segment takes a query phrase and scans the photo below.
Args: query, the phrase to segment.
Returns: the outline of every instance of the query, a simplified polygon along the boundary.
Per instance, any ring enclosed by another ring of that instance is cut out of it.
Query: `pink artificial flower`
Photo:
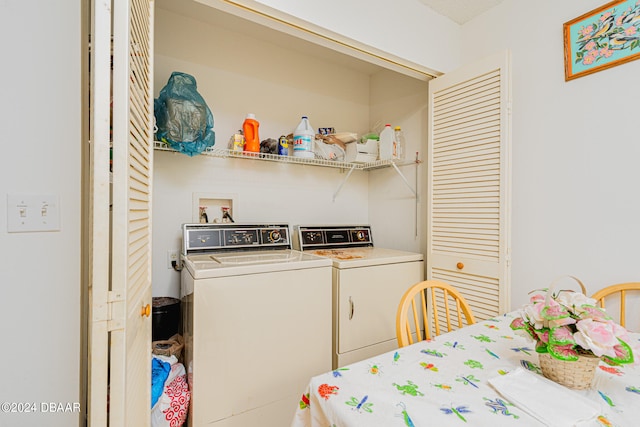
[[[604,310],[595,306],[583,306],[580,315],[582,319],[590,318],[599,321],[606,321],[611,319]]]
[[[590,55],[594,48],[596,48],[596,45],[594,41],[591,41],[587,43],[584,48],[585,50],[590,51],[589,53]]]
[[[545,320],[541,313],[542,309],[545,307],[544,303],[537,303],[535,304],[526,305],[523,309],[523,317],[527,323],[531,324],[535,329],[542,329],[545,325]]]
[[[575,324],[577,320],[569,316],[566,317],[552,320],[549,320],[549,327],[560,327]]]
[[[519,329],[525,327],[525,323],[523,318],[519,317],[514,319],[513,319],[511,323],[511,327],[515,329]]]
[[[544,303],[545,301],[545,296],[540,294],[535,294],[530,297],[530,302],[531,304],[538,303]]]
[[[595,58],[594,57],[590,55],[586,55],[585,57],[584,55],[583,61],[582,61],[584,65],[591,65],[595,60]]]
[[[573,345],[571,344],[566,344],[568,345],[556,346],[555,349],[556,352],[561,354],[566,357],[575,356],[577,356],[577,352],[573,349]]]
[[[546,329],[543,331],[535,331],[536,334],[539,340],[540,341],[546,344],[550,343],[549,342],[549,331],[550,330]]]
[[[631,36],[635,35],[637,31],[635,26],[629,26],[629,27],[624,30],[626,31],[624,31],[627,36]]]
[[[573,342],[573,335],[570,329],[571,328],[567,328],[563,327],[555,330],[553,334],[555,340],[558,341],[569,341]]]
[[[592,319],[585,319],[580,321],[576,325],[577,331],[574,335],[575,342],[585,349],[590,350],[598,357],[605,355],[612,357],[616,357],[616,353],[614,347],[619,343],[615,333],[615,323],[611,321],[599,322]]]
[[[565,306],[577,313],[584,311],[581,307],[584,305],[589,305],[591,306],[596,304],[595,300],[586,296],[580,292],[563,291],[556,297],[556,301],[560,304]]]

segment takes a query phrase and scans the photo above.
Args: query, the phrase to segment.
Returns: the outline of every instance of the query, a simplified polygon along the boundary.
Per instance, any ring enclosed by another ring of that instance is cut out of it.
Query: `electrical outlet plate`
[[[177,250],[171,249],[167,251],[167,266],[168,270],[173,268],[172,262],[176,262],[176,266],[179,262],[179,251]]]
[[[49,194],[37,194],[33,195],[21,194],[7,194],[7,232],[27,232],[60,231],[60,209],[57,195]]]

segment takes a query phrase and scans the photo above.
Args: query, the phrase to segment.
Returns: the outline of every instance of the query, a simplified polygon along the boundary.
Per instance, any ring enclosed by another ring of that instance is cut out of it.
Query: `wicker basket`
[[[555,382],[570,388],[582,390],[590,388],[598,365],[600,361],[599,357],[587,355],[580,355],[578,361],[566,361],[553,358],[549,353],[542,353],[538,355],[542,372],[545,377]]]
[[[567,276],[561,276],[555,279],[552,283],[549,288],[549,293],[551,294],[555,288],[558,283],[564,279],[569,278],[573,280],[574,284],[577,283],[580,288],[580,290],[582,294],[587,295],[586,287],[585,286],[581,280],[574,276],[570,275],[565,275]],[[565,291],[569,291],[568,288],[567,290],[563,290]]]

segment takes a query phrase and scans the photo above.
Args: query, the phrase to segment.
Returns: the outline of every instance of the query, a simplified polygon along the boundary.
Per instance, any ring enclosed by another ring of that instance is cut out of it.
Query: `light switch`
[[[58,196],[49,194],[45,195],[7,194],[7,232],[14,232],[60,231],[60,214]]]

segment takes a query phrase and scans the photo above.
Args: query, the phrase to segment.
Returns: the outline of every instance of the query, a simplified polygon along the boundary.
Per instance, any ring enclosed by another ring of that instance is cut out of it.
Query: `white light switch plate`
[[[7,232],[14,232],[60,231],[60,213],[58,196],[49,194],[45,195],[7,194]]]

